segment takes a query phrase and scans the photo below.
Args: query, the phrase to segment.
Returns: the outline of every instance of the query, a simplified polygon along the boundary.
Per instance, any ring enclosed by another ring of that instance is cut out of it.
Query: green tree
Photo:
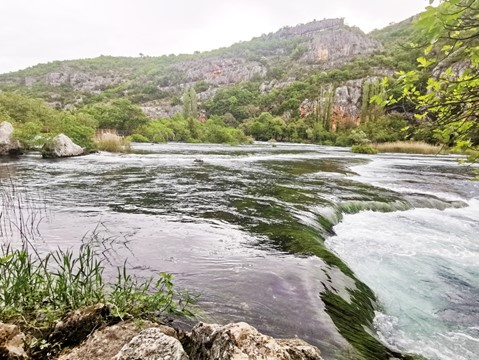
[[[118,99],[107,103],[98,103],[84,108],[80,112],[91,115],[98,123],[99,128],[106,129],[114,129],[126,134],[130,134],[134,132],[134,130],[148,123],[148,119],[141,109],[126,99]]]
[[[420,17],[416,24],[417,28],[422,39],[428,44],[424,51],[424,55],[418,58],[418,68],[412,71],[400,73],[399,82],[403,91],[398,98],[391,97],[382,104],[392,104],[399,101],[411,101],[415,106],[415,117],[420,122],[433,125],[435,139],[441,142],[461,149],[477,147],[479,143],[479,0],[449,0],[440,2],[436,7],[430,6]],[[426,79],[425,86],[421,86],[423,77]],[[381,102],[381,98],[375,97],[376,102]],[[477,160],[477,155],[470,159]],[[431,5],[436,1],[430,0]]]
[[[182,98],[183,108],[183,116],[186,118],[191,118],[196,119],[198,115],[197,94],[194,87],[190,87],[184,94]]]

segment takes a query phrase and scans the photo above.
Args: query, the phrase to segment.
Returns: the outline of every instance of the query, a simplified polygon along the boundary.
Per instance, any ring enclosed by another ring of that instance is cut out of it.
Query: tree
[[[183,116],[186,118],[197,118],[198,114],[197,99],[197,94],[194,87],[190,87],[184,94],[182,99],[183,105]]]
[[[118,99],[107,103],[99,103],[83,108],[81,112],[91,115],[98,123],[99,128],[106,129],[115,129],[125,134],[130,134],[134,132],[134,130],[148,123],[148,119],[141,109],[126,99]]]
[[[415,117],[421,122],[433,124],[435,138],[442,143],[462,149],[475,148],[479,145],[479,0],[448,0],[442,2],[435,7],[431,6],[422,14],[416,24],[420,37],[427,42],[424,52],[424,56],[418,57],[418,69],[408,72],[401,72],[399,79],[402,89],[402,94],[397,98],[391,97],[384,103],[392,104],[400,100],[406,100],[414,103],[416,111]],[[425,87],[420,86],[425,75]],[[473,161],[479,159],[477,155],[469,159]],[[381,98],[375,97],[376,101],[381,102]],[[431,5],[436,1],[430,0]]]

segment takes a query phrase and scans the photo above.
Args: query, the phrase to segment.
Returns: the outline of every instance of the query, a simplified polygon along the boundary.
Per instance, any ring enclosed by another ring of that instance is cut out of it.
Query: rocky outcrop
[[[11,123],[5,121],[0,124],[0,155],[13,155],[21,153],[21,145],[18,140],[14,139],[13,135],[14,129]]]
[[[83,148],[76,144],[67,136],[63,134],[59,134],[45,144],[42,149],[42,156],[45,158],[56,158],[77,156],[82,155],[84,152]]]
[[[174,65],[174,69],[179,71],[184,74],[186,82],[205,81],[216,86],[242,82],[250,80],[255,76],[263,77],[267,70],[265,66],[259,62],[255,61],[251,61],[241,58],[228,58],[224,59],[218,58],[211,58],[202,60],[184,62]]]
[[[367,77],[369,78],[352,80],[346,82],[342,85],[335,88],[332,94],[331,102],[332,100],[331,126],[334,131],[338,125],[348,123],[355,126],[359,125],[361,116],[361,104],[363,88],[364,84],[371,84],[378,81],[378,77]],[[316,114],[327,105],[328,99],[320,97],[320,98],[313,100],[306,99],[301,104],[299,110],[302,117],[307,117]]]
[[[78,359],[101,360],[107,359],[112,360],[166,359],[175,360],[208,360],[212,359],[225,360],[321,360],[319,349],[299,339],[277,339],[261,334],[253,327],[245,323],[236,323],[224,325],[198,323],[189,334],[166,326],[146,321],[142,322],[128,321],[106,327],[90,334],[81,345],[65,350],[58,356],[56,360],[74,360]]]
[[[28,358],[24,347],[25,340],[25,336],[20,330],[17,326],[9,324],[0,323],[0,359],[9,360],[20,360]]]
[[[188,360],[189,358],[182,346],[179,340],[162,332],[162,330],[157,328],[150,328],[141,332],[128,343],[124,345],[117,355],[113,357],[113,360],[145,360],[152,359]]]
[[[357,80],[352,80],[347,82],[342,86],[336,88],[335,93],[335,97],[334,106],[336,110],[353,119],[358,119],[360,115],[360,111],[361,107],[360,101],[364,79]]]
[[[259,359],[270,360],[298,360],[302,359],[315,360],[320,360],[321,358],[319,349],[300,340],[276,340],[271,337],[261,334],[253,327],[245,323],[234,323],[223,326],[215,324],[208,324],[200,323],[193,328],[190,336],[189,345],[186,349],[192,360],[220,359],[227,360]]]
[[[350,59],[356,56],[370,54],[382,50],[382,44],[363,33],[359,30],[355,31],[347,28],[339,28],[331,30],[319,32],[313,36],[308,51],[302,56],[301,60],[307,63],[314,64],[321,64],[328,68],[342,64],[346,62]]]

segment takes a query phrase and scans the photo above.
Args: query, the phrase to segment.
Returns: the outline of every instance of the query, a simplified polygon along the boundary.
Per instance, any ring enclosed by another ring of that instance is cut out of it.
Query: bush
[[[351,150],[354,153],[369,154],[377,154],[378,152],[378,150],[377,150],[371,146],[363,144],[359,145],[353,145],[351,149]]]
[[[143,135],[136,133],[127,137],[127,140],[130,142],[143,143],[147,143],[151,141],[146,137]]]

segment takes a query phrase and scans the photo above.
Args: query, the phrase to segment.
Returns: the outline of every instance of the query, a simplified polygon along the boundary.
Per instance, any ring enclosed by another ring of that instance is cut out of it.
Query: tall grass
[[[397,142],[380,143],[372,144],[372,148],[373,147],[380,152],[387,153],[399,153],[422,154],[438,154],[444,151],[443,146],[435,145],[428,144],[424,142],[414,141],[395,141]]]
[[[111,239],[102,240],[96,231],[88,238],[84,238],[78,250],[60,248],[41,255],[28,235],[38,229],[38,221],[34,221],[35,217],[31,214],[27,218],[19,215],[25,213],[24,205],[30,203],[24,192],[19,191],[10,181],[11,187],[2,186],[2,205],[0,209],[1,228],[0,237],[0,321],[12,321],[34,329],[48,328],[66,312],[85,306],[101,303],[109,303],[117,316],[122,317],[128,314],[135,317],[148,317],[153,314],[166,313],[177,313],[185,315],[191,315],[189,308],[192,298],[186,293],[180,294],[174,288],[171,274],[162,273],[155,277],[140,279],[129,273],[126,261],[120,266],[116,267],[117,277],[110,280],[105,274],[105,269],[110,268],[109,259]],[[17,245],[2,235],[9,229],[20,229],[21,240]]]
[[[40,192],[32,192],[25,188],[19,187],[10,177],[7,168],[7,178],[0,178],[0,238],[5,240],[10,237],[18,237],[21,239],[23,248],[28,247],[29,242],[40,235],[39,226],[42,220],[48,216],[45,199]]]
[[[95,144],[98,150],[106,151],[111,152],[125,152],[130,150],[130,146],[128,141],[123,137],[114,133],[104,132],[96,135],[95,140]]]
[[[25,250],[3,246],[0,252],[0,320],[22,322],[27,326],[49,327],[51,323],[67,312],[78,308],[99,303],[109,303],[120,318],[127,314],[137,317],[144,317],[152,314],[170,312],[188,314],[187,306],[192,301],[189,296],[178,297],[174,290],[171,274],[161,273],[157,279],[152,278],[141,280],[128,273],[126,266],[118,267],[115,281],[105,282],[104,272],[105,268],[104,260],[100,258],[91,244],[85,243],[77,251],[57,249],[42,257],[38,257]]]

